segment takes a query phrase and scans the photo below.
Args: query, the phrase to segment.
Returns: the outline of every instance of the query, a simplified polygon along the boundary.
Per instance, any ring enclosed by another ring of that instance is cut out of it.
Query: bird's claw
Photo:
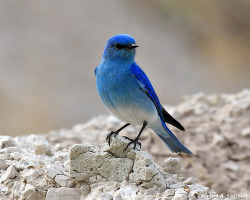
[[[107,135],[106,140],[108,143],[110,147],[111,139],[112,135],[114,135],[115,138],[118,133],[113,131],[112,131]]]
[[[129,138],[126,136],[121,136],[124,138],[130,141],[133,141],[133,139]]]
[[[128,139],[125,135],[124,137],[129,140],[131,141],[127,144],[127,145],[125,149],[122,151],[125,152],[127,150],[130,144],[134,144],[133,148],[135,151],[136,147],[136,145],[137,143],[140,147],[141,150],[141,145],[140,141],[139,143],[137,139],[133,140],[129,138]]]

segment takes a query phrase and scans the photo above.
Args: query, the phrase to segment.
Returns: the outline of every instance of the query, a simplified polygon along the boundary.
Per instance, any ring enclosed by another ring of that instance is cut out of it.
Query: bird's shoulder
[[[132,74],[136,75],[137,74],[144,77],[148,77],[147,76],[144,72],[135,61],[130,67],[130,70]]]
[[[149,79],[145,73],[138,65],[135,61],[131,66],[130,69],[130,71],[138,80],[139,81],[143,84],[146,90],[151,91],[154,93],[155,93],[152,85]]]

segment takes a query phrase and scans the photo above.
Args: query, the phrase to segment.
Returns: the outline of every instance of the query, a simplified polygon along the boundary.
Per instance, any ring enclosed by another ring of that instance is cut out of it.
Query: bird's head
[[[128,35],[124,34],[120,34],[112,37],[108,40],[104,50],[103,58],[106,60],[134,60],[135,54],[135,48],[139,47],[136,44],[134,38]]]

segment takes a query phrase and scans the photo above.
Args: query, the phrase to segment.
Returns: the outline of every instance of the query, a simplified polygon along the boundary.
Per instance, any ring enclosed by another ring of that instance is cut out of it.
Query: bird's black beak
[[[117,43],[113,46],[117,49],[128,49],[126,50],[130,49],[134,49],[138,47],[140,47],[136,44],[132,44],[124,45]]]
[[[130,49],[133,49],[139,47],[137,44],[132,44],[128,45],[129,50]]]

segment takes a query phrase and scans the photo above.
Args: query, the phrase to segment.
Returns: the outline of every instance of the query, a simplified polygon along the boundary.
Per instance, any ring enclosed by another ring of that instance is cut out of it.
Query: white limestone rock
[[[27,184],[23,192],[23,193],[25,197],[25,199],[32,200],[44,199],[45,197],[45,190],[44,192],[41,188],[28,184]]]
[[[129,176],[129,181],[135,183],[139,185],[141,185],[146,188],[151,188],[156,185],[159,187],[167,185],[164,179],[157,168],[156,167],[152,160],[151,156],[146,152],[144,151],[137,151],[136,154],[133,167],[133,174],[132,172]]]
[[[110,156],[107,152],[100,154],[94,152],[88,151],[90,152],[87,151],[88,147],[85,145],[74,145],[74,147],[70,149],[70,158],[75,158],[70,160],[70,175],[78,180],[83,180],[88,181],[91,176],[94,176],[98,174],[98,167],[99,167],[103,164],[105,159]],[[83,152],[79,151],[83,149]],[[75,151],[77,148],[77,154],[76,151]]]
[[[36,168],[41,164],[39,163],[43,163],[44,160],[41,160],[37,157],[33,155],[29,155],[25,154],[26,155],[23,155],[21,159],[17,161],[15,165],[16,169],[21,170],[23,170],[27,168]]]
[[[75,145],[70,148],[70,175],[78,180],[90,181],[90,177],[94,176],[99,175],[109,181],[116,181],[120,182],[128,180],[133,183],[140,185],[146,188],[150,188],[156,186],[160,187],[166,185],[164,179],[157,168],[153,162],[151,157],[147,152],[130,150],[133,147],[129,147],[126,151],[123,152],[129,141],[122,137],[118,136],[112,140],[110,147],[103,145],[101,149],[97,149],[90,145]]]
[[[184,182],[187,186],[188,185],[196,184],[197,183],[197,179],[193,177],[191,177],[187,178]]]
[[[108,180],[103,177],[99,175],[97,175],[95,176],[90,177],[89,182],[92,183],[104,182]]]
[[[0,149],[9,148],[7,147],[12,147],[16,146],[16,144],[12,137],[8,136],[0,136]]]
[[[0,186],[0,198],[4,196],[6,196],[10,194],[10,191],[8,187],[1,185]]]
[[[74,186],[74,180],[71,179],[67,176],[63,175],[56,175],[55,179],[56,183],[62,187],[66,187],[70,188]]]
[[[129,174],[132,168],[133,162],[131,159],[127,158],[119,158],[113,157],[109,159],[104,161],[103,163],[98,169],[99,174],[105,178],[110,181],[117,181],[121,182],[128,179]]]
[[[115,156],[120,158],[124,158],[128,156],[126,155],[133,149],[133,145],[128,146],[128,147],[125,152],[124,150],[127,146],[130,141],[127,139],[118,135],[114,138],[114,136],[111,137],[111,142],[110,146],[106,143],[102,144],[102,146],[101,150],[107,152],[108,152]],[[139,147],[137,144],[136,148],[139,149]]]
[[[162,169],[167,172],[173,174],[179,174],[181,171],[181,167],[180,160],[178,158],[174,158],[170,157],[171,158],[168,158],[164,161],[162,165]]]
[[[45,143],[38,143],[37,145],[36,143],[35,150],[35,154],[38,155],[44,155],[51,156],[52,154],[51,146],[49,144]]]
[[[18,173],[16,169],[12,164],[11,166],[9,166],[7,170],[5,172],[1,177],[1,181],[7,181],[5,180],[16,178],[14,177],[18,176]]]
[[[84,153],[86,152],[90,152],[94,153],[98,150],[97,149],[95,146],[86,144],[84,145],[80,145],[76,144],[76,145],[71,146],[69,150],[70,159],[72,160],[76,159],[79,155]]]
[[[64,149],[54,150],[53,154],[48,155],[45,150],[41,155],[35,149],[41,144],[45,144],[47,148],[49,145],[43,137],[29,136],[24,136],[25,139],[19,138],[15,140],[16,146],[12,147],[6,147],[1,151],[0,164],[2,171],[0,186],[0,199],[61,199],[87,199],[91,200],[98,199],[157,199],[171,200],[174,199],[192,199],[201,198],[209,194],[208,188],[198,184],[196,178],[191,178],[185,179],[179,176],[181,169],[181,165],[179,159],[173,158],[166,159],[162,166],[156,165],[147,151],[132,150],[132,144],[127,150],[123,152],[129,141],[119,136],[111,139],[111,147],[106,143],[102,144],[100,148],[90,145],[74,145],[69,149],[69,153]]]
[[[54,199],[63,200],[80,200],[81,194],[81,193],[78,189],[74,188],[61,187],[59,188],[49,188],[46,195],[46,200],[56,200]]]
[[[133,163],[131,159],[127,158],[118,158],[114,156],[107,152],[99,151],[91,146],[87,145],[75,145],[70,148],[70,172],[71,176],[76,178],[78,180],[82,180],[89,181],[89,178],[93,176],[99,175],[103,177],[108,180],[118,181],[122,181],[127,179]]]
[[[47,176],[52,179],[54,179],[56,175],[61,174],[63,174],[63,166],[61,162],[60,161],[56,161],[56,163],[54,164],[49,165],[46,170],[47,172]]]
[[[162,199],[166,199],[170,197],[173,197],[175,194],[175,190],[173,189],[166,189],[163,194],[162,197]]]
[[[173,198],[173,200],[187,200],[187,195],[186,194],[176,193]]]
[[[7,165],[5,160],[4,159],[0,159],[0,170],[4,170],[8,168],[8,165]]]
[[[36,169],[37,170],[31,169],[24,169],[26,170],[22,171],[22,176],[27,182],[28,183],[32,184],[42,173],[41,171]]]

